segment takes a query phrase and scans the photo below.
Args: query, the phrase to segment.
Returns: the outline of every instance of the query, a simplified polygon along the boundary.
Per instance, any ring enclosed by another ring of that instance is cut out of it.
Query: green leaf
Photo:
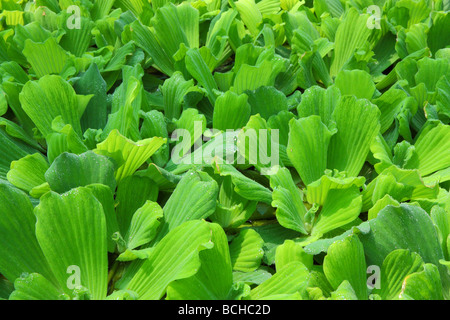
[[[436,171],[450,167],[450,126],[439,123],[438,125],[429,131],[420,135],[415,144],[415,148],[419,159],[419,166],[418,168],[422,176],[425,176]]]
[[[10,82],[3,82],[2,87],[6,95],[7,100],[9,107],[17,118],[17,122],[21,125],[23,129],[29,136],[33,135],[32,129],[34,128],[34,124],[24,110],[19,100],[19,95],[23,89],[23,85],[21,84]],[[6,123],[11,124],[11,121]],[[30,139],[31,141],[34,139]]]
[[[428,54],[429,50],[427,46],[426,38],[426,34],[427,26],[422,23],[411,26],[409,29],[400,29],[397,36],[397,42],[395,48],[400,58],[404,59],[409,56],[424,56]]]
[[[392,300],[400,297],[404,280],[406,278],[410,275],[423,269],[423,260],[417,253],[402,249],[398,249],[391,252],[385,259],[381,268],[381,282],[380,286],[381,290],[377,291],[384,300]]]
[[[55,132],[47,136],[45,140],[49,141],[48,144],[51,144],[51,139],[55,136],[59,136],[63,143],[65,148],[53,150],[51,159],[53,163],[54,158],[60,154],[65,151],[70,151],[74,153],[80,154],[89,150],[83,141],[70,124],[65,124],[61,116],[57,116],[52,122],[52,128]]]
[[[51,27],[47,30],[45,23],[40,23],[40,21],[34,21],[34,22],[28,24],[24,26],[20,24],[16,26],[16,32],[14,40],[18,46],[17,51],[23,50],[26,40],[29,39],[37,43],[42,43],[51,37],[51,30],[50,32]],[[47,13],[50,12],[44,9],[42,11],[38,10],[36,11],[48,18]],[[40,20],[39,19],[33,19],[35,20]]]
[[[346,189],[350,188],[354,186],[359,187],[363,187],[365,181],[365,177],[346,177],[345,174],[336,171],[332,174],[331,170],[326,170],[324,175],[320,179],[313,182],[307,185],[306,194],[306,198],[309,204],[313,204],[314,203],[323,206],[327,198],[329,191],[335,189]]]
[[[176,71],[174,65],[175,61],[170,53],[166,52],[166,48],[160,45],[160,41],[155,35],[153,30],[146,26],[141,23],[141,22],[137,20],[130,25],[131,33],[131,38],[133,39],[137,46],[141,47],[145,52],[151,56],[155,64],[161,71],[170,76]]]
[[[116,214],[120,232],[124,236],[128,232],[133,216],[138,209],[145,205],[146,201],[156,201],[158,196],[159,189],[154,184],[152,180],[147,177],[142,176],[132,175],[123,179],[118,185],[115,198],[116,204]]]
[[[4,278],[3,278],[1,279],[0,280],[0,299],[7,300],[12,292],[14,291],[14,287],[13,283]]]
[[[91,16],[94,20],[98,20],[103,18],[108,15],[114,3],[114,0],[106,0],[104,1],[98,2],[94,2],[94,4],[92,8],[91,9]]]
[[[103,184],[110,187],[113,192],[115,190],[116,184],[114,177],[114,164],[106,157],[90,151],[79,155],[64,153],[54,160],[50,167],[45,174],[45,178],[52,190],[59,193],[63,193],[75,188],[82,186],[86,186],[95,183]]]
[[[359,300],[366,300],[368,296],[366,281],[366,264],[364,256],[364,248],[357,236],[352,235],[333,243],[328,249],[328,253],[324,260],[323,266],[326,277],[335,290],[341,285],[343,281],[347,280],[355,292],[355,293]]]
[[[443,259],[443,253],[441,248],[436,230],[430,217],[424,210],[417,206],[402,204],[398,207],[388,206],[379,212],[377,218],[373,219],[368,222],[370,226],[370,232],[360,235],[368,261],[368,264],[381,265],[387,255],[392,251],[396,249],[407,249],[420,255],[425,263],[431,263],[439,266],[443,287],[449,288],[449,277],[445,266],[440,265],[439,260]]]
[[[263,119],[268,119],[273,115],[277,115],[279,112],[288,110],[288,102],[286,96],[280,91],[272,87],[263,86],[251,91],[245,91],[248,96],[248,101],[251,107],[251,115],[260,114]]]
[[[116,0],[115,6],[122,9],[124,12],[128,10],[132,12],[134,16],[144,19],[145,17],[144,12],[152,12],[150,4],[145,1],[139,0]]]
[[[250,273],[235,271],[237,272],[233,272],[233,279],[234,283],[243,282],[249,285],[256,284],[258,285],[269,279],[272,275],[270,272],[263,268],[260,268]]]
[[[72,53],[77,57],[81,57],[88,49],[91,43],[91,39],[92,37],[91,32],[95,24],[88,18],[84,17],[80,17],[79,24],[80,28],[71,28],[72,26],[69,27],[69,23],[63,23],[62,27],[65,32],[60,41],[59,44],[63,49]]]
[[[324,273],[323,272],[323,267],[318,270],[314,270],[314,266],[310,273],[310,277],[308,287],[311,288],[318,288],[323,296],[330,296],[333,290],[332,286],[331,285],[328,281]]]
[[[24,87],[19,96],[23,109],[35,124],[41,133],[45,136],[53,132],[52,127],[52,122],[57,116],[61,116],[65,124],[70,124],[77,134],[81,135],[81,130],[80,119],[88,103],[92,96],[83,96],[77,95],[71,86],[59,76],[51,75],[42,77],[39,81],[29,81]]]
[[[115,210],[114,203],[114,195],[112,190],[108,186],[101,184],[93,184],[86,186],[92,193],[102,205],[106,221],[108,247],[108,252],[114,252],[116,248],[116,244],[112,238],[114,233],[120,230],[119,229]]]
[[[220,226],[216,224],[211,224],[212,234],[211,240],[214,244],[214,248],[207,250],[202,250],[199,254],[201,265],[197,273],[192,277],[175,281],[170,284],[167,290],[167,300],[227,300],[231,298],[233,294],[232,289],[233,281],[233,277],[230,256],[226,234]]]
[[[65,152],[69,152],[71,151],[68,145],[67,137],[63,134],[54,132],[56,133],[54,133],[49,134],[46,138],[46,142],[48,147],[47,154],[48,159],[50,163],[51,163],[60,155]]]
[[[43,152],[44,150],[39,144],[36,140],[35,140],[20,126],[14,122],[0,117],[0,127],[3,127],[4,130],[10,137],[15,138],[23,142],[39,151]]]
[[[334,131],[330,131],[322,122],[319,116],[314,115],[306,118],[302,118],[297,120],[293,119],[289,122],[290,131],[287,149],[287,153],[289,158],[296,169],[305,185],[307,185],[319,179],[327,168],[327,152],[329,143]]]
[[[111,112],[108,117],[108,120],[106,126],[103,131],[102,137],[107,137],[113,130],[117,130],[124,136],[134,141],[140,140],[139,131],[139,112],[141,108],[144,92],[143,86],[141,79],[143,71],[139,64],[136,68],[125,67],[123,70],[123,76],[126,80],[121,85],[114,93]]]
[[[147,201],[144,205],[135,212],[132,218],[129,229],[125,236],[125,240],[127,244],[127,248],[134,249],[145,244],[149,243],[156,235],[158,226],[160,225],[159,219],[163,216],[163,211],[161,207],[155,202]]]
[[[387,206],[390,205],[394,206],[398,206],[400,203],[389,195],[390,194],[385,194],[382,198],[377,200],[373,206],[368,211],[368,219],[370,220],[376,218],[379,212]]]
[[[87,106],[81,119],[81,124],[83,131],[87,130],[88,128],[99,129],[105,127],[107,118],[107,108],[108,98],[106,93],[107,91],[106,83],[99,71],[97,66],[94,62],[89,68],[74,84],[74,89],[78,94],[87,95],[94,95]]]
[[[136,293],[128,290],[117,290],[119,291],[115,291],[110,295],[105,299],[107,300],[138,300],[138,297]]]
[[[358,296],[357,296],[355,291],[348,280],[344,280],[335,291],[334,290],[331,294],[330,300],[358,300]]]
[[[336,189],[330,190],[318,218],[314,224],[311,233],[312,236],[320,236],[330,231],[345,225],[355,220],[361,211],[362,203],[362,197],[359,192],[359,188],[355,186],[347,189]]]
[[[8,109],[8,105],[6,97],[6,95],[1,87],[0,88],[0,116],[4,115],[7,111]]]
[[[200,266],[200,261],[199,252],[205,249],[211,249],[211,228],[206,222],[197,220],[184,223],[170,231],[158,244],[151,252],[148,258],[128,284],[127,289],[136,292],[141,300],[159,300],[164,295],[169,284],[173,281],[190,277],[196,273]]]
[[[303,195],[301,190],[296,186],[288,169],[284,168],[280,168],[277,173],[270,177],[271,185],[273,190],[272,197],[273,197],[272,206],[277,208],[276,214],[278,222],[284,227],[297,231],[304,234],[308,234],[305,228],[305,219],[306,209],[303,203]]]
[[[319,0],[314,2],[314,8],[317,13],[318,16],[321,16],[323,12],[328,12],[334,17],[339,17],[343,14],[344,10],[343,6],[339,0],[327,0],[329,1],[323,0]]]
[[[267,126],[267,121],[258,114],[250,117],[250,119],[246,126],[241,130],[237,132],[237,138],[236,145],[239,153],[238,154],[237,163],[254,165],[257,170],[261,172],[262,175],[270,175],[275,172],[280,161],[279,142],[279,138],[277,130],[272,130]]]
[[[227,39],[224,37],[229,34],[232,23],[234,23],[235,17],[239,13],[235,10],[230,9],[221,11],[211,22],[211,24],[207,34],[207,38],[205,44],[210,50],[211,54],[218,58],[219,60],[223,60],[227,57],[229,49],[229,45]]]
[[[318,86],[314,86],[305,90],[305,91],[302,95],[301,101],[297,108],[298,114],[300,118],[304,118],[308,117],[312,115],[316,115],[320,116],[321,120],[327,127],[331,128],[332,116],[334,110],[339,102],[340,96],[340,92],[336,86],[332,86],[327,89],[326,90]]]
[[[233,89],[236,93],[241,94],[246,92],[246,90],[255,90],[260,87],[265,86],[273,86],[275,81],[276,76],[280,73],[284,65],[283,61],[277,60],[273,61],[265,60],[257,66],[252,66],[247,64],[243,64],[239,69],[236,74],[234,81]]]
[[[102,71],[105,72],[111,72],[120,70],[127,64],[127,60],[131,60],[133,58],[131,57],[133,53],[140,53],[139,49],[136,49],[134,43],[132,42],[128,42],[128,43],[121,47],[115,49],[112,57]]]
[[[308,269],[300,262],[291,262],[278,271],[270,278],[252,290],[250,294],[250,300],[257,300],[268,299],[271,297],[281,294],[287,295],[292,294],[306,290],[308,279]]]
[[[199,139],[202,139],[202,135],[206,129],[206,121],[207,123],[206,117],[202,114],[196,109],[192,108],[188,108],[183,111],[180,118],[176,122],[175,120],[175,125],[177,129],[185,130],[189,133],[188,138],[190,135],[190,141],[182,141],[183,147],[187,146],[191,147],[194,143],[198,143]],[[196,129],[200,126],[200,130]]]
[[[10,165],[12,161],[18,160],[30,154],[34,154],[38,151],[22,142],[12,137],[7,133],[5,129],[0,126],[0,151],[2,155],[0,159],[0,179],[6,179],[8,171],[10,170]]]
[[[60,9],[58,5],[57,1],[53,0],[37,0],[37,4],[43,6],[47,7],[47,9],[49,9],[55,13],[59,13],[60,11]],[[60,6],[63,7],[63,4]]]
[[[123,239],[120,237],[113,237],[114,241],[118,241],[118,246],[120,250],[124,249],[126,250],[118,256],[116,260],[120,262],[128,262],[132,261],[137,260],[137,266],[140,267],[145,260],[148,259],[153,248],[148,248],[136,250],[130,249],[125,249],[125,243],[122,249],[122,241]],[[135,274],[138,271],[136,270]]]
[[[418,170],[405,170],[392,165],[383,171],[373,180],[369,183],[363,193],[363,210],[369,209],[377,201],[388,194],[399,202],[409,199],[422,199],[426,198],[433,199],[437,198],[438,194],[438,190],[437,185],[430,187],[426,186],[421,178]]]
[[[336,76],[345,66],[353,56],[356,50],[362,47],[368,39],[372,31],[372,30],[367,27],[368,17],[369,16],[360,14],[356,9],[350,8],[346,13],[344,18],[337,29],[335,39],[335,53],[333,62],[330,69],[331,76]]]
[[[108,268],[107,253],[106,222],[102,205],[87,188],[80,187],[62,195],[50,192],[42,196],[40,203],[34,210],[37,218],[36,229],[36,236],[43,251],[60,286],[65,293],[71,295],[71,285],[77,285],[76,277],[78,277],[79,284],[88,289],[93,299],[102,299],[106,297]],[[59,214],[64,211],[64,215]],[[53,240],[57,237],[58,241]]]
[[[281,269],[285,266],[292,262],[297,261],[303,263],[310,271],[313,265],[313,256],[305,252],[300,244],[296,243],[291,240],[286,240],[283,244],[277,247],[276,251],[275,260],[276,268]]]
[[[280,151],[287,146],[288,142],[289,134],[289,121],[296,116],[291,112],[282,111],[276,115],[272,116],[268,119],[267,124],[271,130],[278,130],[279,143],[280,147]],[[289,160],[286,154],[283,159],[283,163],[288,164]],[[280,156],[281,159],[281,153]]]
[[[449,249],[447,245],[447,241],[450,233],[450,214],[443,208],[438,206],[434,206],[431,210],[430,215],[437,230],[442,249],[445,257],[447,261],[449,260],[448,253],[449,253]]]
[[[199,31],[198,27],[199,11],[193,7],[188,3],[184,3],[178,6],[171,3],[168,5],[160,8],[156,12],[155,16],[152,20],[152,25],[155,29],[155,33],[160,41],[160,45],[172,56],[178,51],[182,43],[189,47],[193,48],[198,47]],[[173,31],[168,35],[165,31],[170,29]]]
[[[257,5],[254,0],[240,0],[234,3],[234,4],[242,20],[253,36],[256,36],[259,32],[259,25],[262,21],[262,17],[261,13],[258,9]]]
[[[188,171],[180,181],[164,207],[164,221],[157,238],[160,239],[171,230],[188,221],[200,219],[205,219],[215,211],[216,205],[216,200],[219,190],[217,182],[206,173],[199,171]]]
[[[46,159],[39,153],[36,153],[32,155],[28,155],[21,159],[16,161],[11,162],[11,168],[7,175],[8,181],[18,188],[29,192],[35,187],[40,185],[46,182],[45,177],[45,173],[49,167]]]
[[[36,199],[38,199],[43,195],[48,192],[52,190],[47,182],[33,188],[30,192],[30,196]]]
[[[407,141],[403,141],[394,147],[394,152],[393,163],[400,167],[407,169],[412,169],[417,168],[419,164],[419,160],[417,154],[415,151],[415,147],[411,146]]]
[[[36,273],[28,274],[17,279],[14,284],[15,291],[10,294],[9,300],[63,300],[64,298],[68,299],[68,296],[64,296],[62,291],[56,288],[54,284],[41,275]]]
[[[241,128],[245,126],[250,118],[251,112],[251,108],[248,102],[248,96],[245,94],[238,95],[232,91],[228,91],[218,97],[217,97],[214,108],[213,121],[213,128],[224,131],[228,129],[232,129],[236,130]]]
[[[173,190],[176,186],[176,185],[181,179],[181,175],[176,175],[166,170],[161,168],[154,164],[149,164],[149,167],[145,170],[140,170],[135,174],[139,176],[144,176],[149,178],[154,181],[161,191]]]
[[[428,33],[427,38],[428,46],[434,56],[438,50],[446,47],[450,44],[448,40],[450,35],[446,27],[450,22],[450,14],[447,12],[438,12],[436,11],[432,13],[432,17],[433,23]]]
[[[186,81],[183,76],[181,72],[175,72],[164,84],[161,88],[162,93],[164,98],[164,108],[165,116],[170,120],[179,118],[182,112],[182,106],[183,100],[185,96],[188,92],[193,90],[194,86],[193,80]]]
[[[335,81],[335,85],[340,91],[343,96],[348,95],[354,95],[358,99],[372,99],[376,89],[375,85],[370,74],[362,70],[341,70],[338,74]]]
[[[286,239],[290,239],[296,241],[301,234],[292,230],[285,228],[278,224],[264,224],[266,225],[257,226],[250,228],[257,232],[261,237],[264,241],[264,247],[263,245],[264,253],[263,262],[268,265],[271,265],[275,263],[276,248],[280,245],[282,245]]]
[[[380,118],[380,132],[384,133],[387,131],[403,108],[406,104],[407,94],[404,90],[398,89],[393,86],[387,91],[377,98],[372,100],[373,103],[379,107],[381,113]]]
[[[233,185],[235,186],[235,191],[241,196],[249,200],[258,201],[265,202],[263,203],[271,204],[272,200],[272,195],[271,191],[254,180],[246,176],[231,165],[227,164],[219,164],[217,160],[213,163],[216,174],[217,173],[223,176],[231,176]]]
[[[168,132],[166,123],[164,117],[163,113],[155,110],[145,113],[141,112],[140,115],[142,119],[143,117],[143,122],[140,130],[140,134],[143,139],[148,138],[157,137],[168,138]],[[165,166],[169,159],[169,149],[166,143],[152,156],[152,160],[159,166]]]
[[[146,139],[134,142],[120,134],[118,130],[115,129],[110,133],[105,141],[97,145],[97,149],[93,150],[97,153],[109,156],[115,160],[116,162],[122,164],[116,169],[115,176],[116,180],[118,183],[124,178],[131,175],[143,164],[165,143],[166,139],[158,137],[155,137],[150,139]]]
[[[391,175],[381,175],[377,177],[377,183],[373,192],[372,197],[372,203],[376,203],[376,201],[380,199],[386,195],[392,195],[393,198],[399,201],[410,198],[412,194],[413,187],[401,183],[397,183],[396,179]]]
[[[444,77],[437,83],[436,87],[436,91],[438,92],[437,102],[436,102],[438,110],[443,114],[447,116],[448,117],[450,117],[450,88],[450,80],[449,82],[450,77]]]
[[[231,264],[234,271],[251,272],[256,270],[260,266],[261,260],[264,254],[262,247],[264,242],[257,232],[251,229],[243,229],[236,238],[234,238],[230,245]]]
[[[234,228],[238,227],[247,221],[255,211],[257,206],[257,202],[248,200],[242,197],[234,191],[234,186],[231,177],[225,177],[222,182],[220,188],[216,212],[210,216],[211,220],[219,224],[224,228]]]
[[[172,158],[165,167],[166,170],[176,175],[182,174],[190,169],[195,168],[201,165],[208,167],[215,163],[235,163],[242,160],[242,156],[238,155],[237,140],[240,131],[231,130],[227,132],[217,133],[207,142],[203,144],[193,152],[188,153],[184,158],[178,159],[180,152],[188,152],[182,149],[190,146],[189,136],[183,136],[183,140],[186,138],[186,144],[182,143],[177,145],[171,152]],[[204,137],[214,133],[213,129],[205,132]]]
[[[368,154],[370,146],[372,142],[378,134],[380,126],[379,121],[380,112],[377,107],[366,100],[358,100],[350,95],[342,98],[340,102],[334,111],[333,117],[336,122],[337,133],[331,137],[328,150],[328,168],[346,172],[348,176],[358,176]]]
[[[216,93],[215,93],[218,89],[217,85],[210,70],[202,57],[198,49],[189,49],[186,54],[186,67],[189,72],[207,92],[207,95],[211,104],[214,104],[216,100]]]
[[[26,39],[23,53],[32,67],[34,72],[39,79],[47,75],[54,74],[60,74],[65,67],[69,59],[69,54],[60,46],[56,42],[55,38],[51,37],[43,42],[37,43],[30,39]]]
[[[152,58],[158,68],[171,77],[174,71],[186,68],[183,63],[176,62],[175,56],[178,52],[181,46],[185,48],[196,48],[199,44],[199,11],[186,2],[176,7],[172,2],[164,6],[155,11],[155,15],[151,20],[152,29],[149,29],[136,20],[130,27],[131,36],[138,46],[142,47]],[[167,34],[167,30],[171,30],[171,34]]]
[[[443,76],[450,77],[450,69],[448,65],[448,59],[433,59],[426,57],[417,62],[418,71],[415,76],[415,80],[417,84],[424,83],[428,92],[436,91],[435,90],[436,85]]]
[[[0,182],[0,198],[2,205],[0,208],[0,229],[3,239],[0,248],[0,273],[6,277],[9,281],[13,282],[25,272],[31,273],[35,272],[41,274],[56,284],[53,274],[36,238],[35,231],[36,218],[33,212],[33,207],[27,195],[21,191],[4,183]]]
[[[441,279],[439,273],[438,267],[433,264],[426,264],[422,267],[425,269],[421,272],[414,273],[408,276],[404,281],[400,295],[400,299],[411,300],[444,300],[441,283]]]

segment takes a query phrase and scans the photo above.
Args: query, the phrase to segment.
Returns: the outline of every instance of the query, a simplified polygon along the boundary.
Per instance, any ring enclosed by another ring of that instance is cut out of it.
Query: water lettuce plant
[[[100,0],[0,0],[0,299],[21,300],[258,300],[263,299],[300,300],[450,300],[450,2],[446,0]]]

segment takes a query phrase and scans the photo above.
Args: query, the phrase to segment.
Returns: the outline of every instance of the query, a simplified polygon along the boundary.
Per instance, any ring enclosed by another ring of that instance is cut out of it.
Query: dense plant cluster
[[[0,299],[123,299],[301,299],[305,300],[348,299],[450,299],[450,0],[204,0],[180,1],[160,0],[0,0]]]

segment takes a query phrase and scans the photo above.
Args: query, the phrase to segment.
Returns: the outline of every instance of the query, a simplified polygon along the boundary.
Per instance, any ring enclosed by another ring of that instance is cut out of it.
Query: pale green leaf
[[[261,260],[264,254],[262,247],[264,243],[262,239],[257,232],[251,229],[243,229],[239,234],[231,243],[230,246],[231,263],[234,271],[251,272],[255,270],[260,266]]]
[[[122,164],[116,169],[115,176],[118,183],[124,178],[131,175],[143,164],[165,143],[166,139],[157,137],[142,140],[135,142],[125,137],[118,132],[118,130],[113,130],[105,141],[97,145],[96,153],[107,155],[114,159],[116,162]]]
[[[101,299],[106,298],[108,265],[107,256],[106,220],[104,214],[102,205],[87,188],[80,187],[62,195],[50,192],[42,196],[40,203],[34,210],[37,218],[36,229],[36,236],[42,249],[61,288],[64,292],[71,295],[78,278],[78,283],[88,289],[93,299]]]
[[[335,290],[341,285],[343,281],[347,280],[355,292],[359,300],[366,300],[368,296],[366,280],[366,264],[364,256],[364,249],[362,244],[359,240],[357,236],[348,236],[342,240],[338,240],[329,247],[327,255],[324,260],[324,272],[328,280]]]
[[[11,162],[11,170],[8,172],[7,177],[8,181],[17,187],[28,192],[35,187],[40,185],[46,182],[45,177],[45,173],[49,167],[46,159],[39,153],[36,153],[32,155],[28,155],[21,159],[16,161]]]
[[[128,284],[127,289],[136,292],[141,300],[159,300],[164,295],[169,284],[173,281],[190,277],[196,273],[200,267],[199,251],[211,248],[211,229],[206,222],[197,220],[184,223],[170,231],[158,244],[151,252],[148,258]]]

